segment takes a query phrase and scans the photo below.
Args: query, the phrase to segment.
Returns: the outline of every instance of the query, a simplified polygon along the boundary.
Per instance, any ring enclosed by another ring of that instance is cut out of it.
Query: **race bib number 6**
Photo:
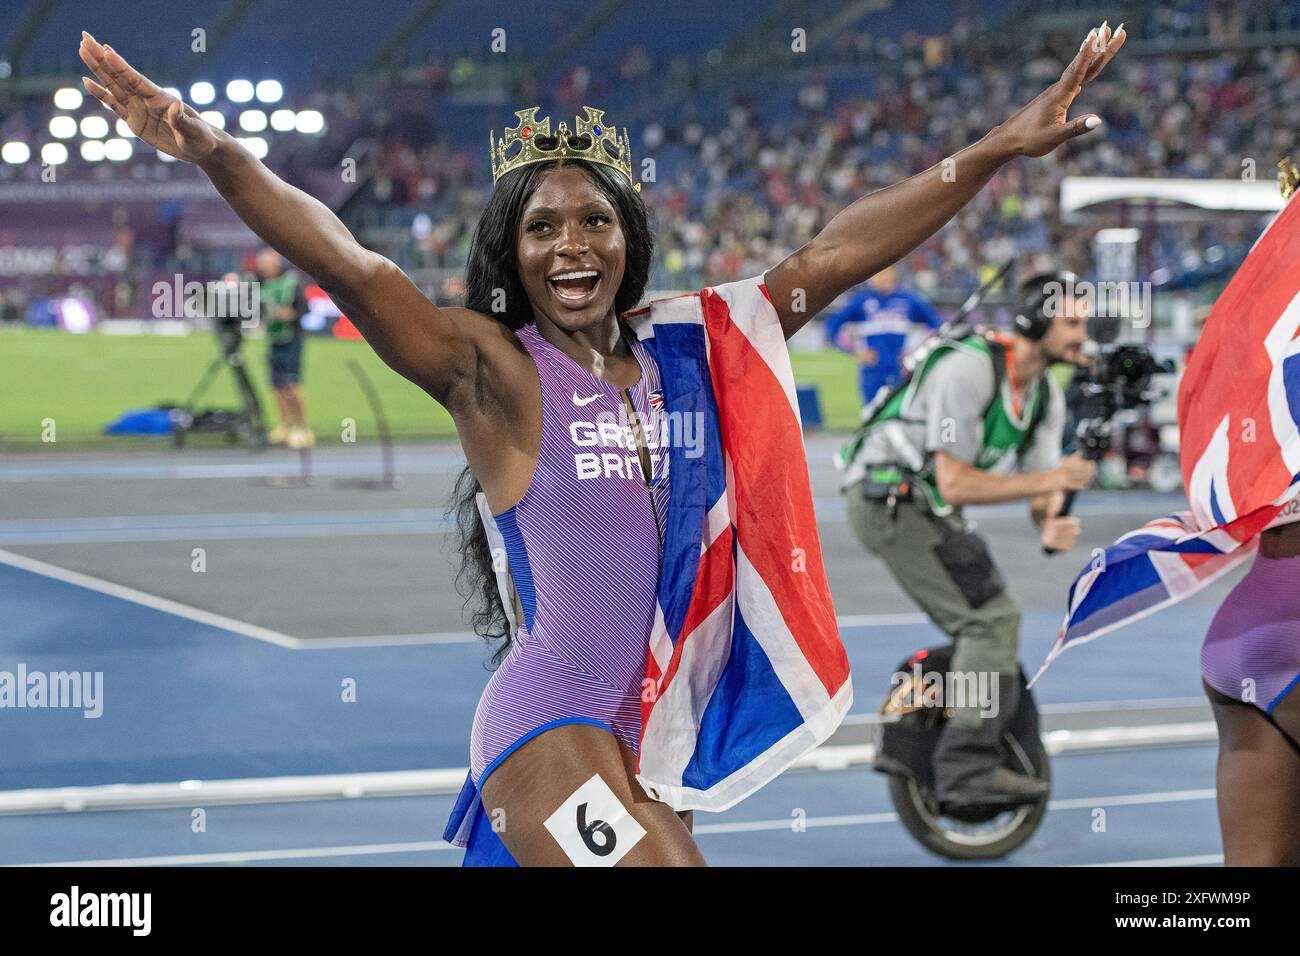
[[[628,853],[644,836],[646,831],[627,811],[608,785],[598,774],[592,776],[545,821],[545,826],[576,867],[612,867]]]

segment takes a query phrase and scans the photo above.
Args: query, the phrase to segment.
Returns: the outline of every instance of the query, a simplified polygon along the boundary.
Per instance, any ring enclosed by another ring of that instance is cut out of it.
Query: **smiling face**
[[[566,331],[589,330],[613,315],[615,298],[623,279],[626,257],[626,240],[615,209],[597,185],[578,166],[570,165],[546,171],[525,206],[516,240],[519,275],[536,318],[544,317]]]

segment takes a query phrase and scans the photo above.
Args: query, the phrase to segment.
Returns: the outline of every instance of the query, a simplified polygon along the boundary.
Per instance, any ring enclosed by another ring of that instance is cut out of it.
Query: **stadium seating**
[[[213,29],[211,57],[196,63],[186,43],[193,24],[210,20],[195,3],[158,1],[154,32],[175,31],[180,54],[133,48],[128,29],[118,45],[163,84],[213,81],[229,129],[244,107],[223,100],[224,82],[235,77],[282,80],[284,101],[266,109],[320,110],[327,124],[321,134],[267,133],[269,165],[333,206],[364,241],[433,281],[463,268],[470,234],[490,187],[485,129],[510,124],[513,109],[536,102],[562,117],[588,102],[606,109],[615,124],[631,126],[634,155],[655,160],[655,179],[642,193],[655,218],[659,247],[652,288],[685,289],[756,273],[804,243],[854,198],[919,171],[973,141],[1056,78],[1079,30],[1037,31],[1031,44],[1006,26],[1027,12],[1087,23],[1089,15],[1048,3],[977,2],[958,18],[948,4],[756,3],[715,8],[683,0],[641,5],[570,0],[549,4],[554,30],[524,29],[528,18],[464,0],[410,6],[419,16],[359,17],[350,2],[322,0],[314,17],[277,22],[268,3],[254,3],[223,32]],[[1284,5],[1264,2],[1235,17],[1214,2],[1189,0],[1129,26],[1132,46],[1088,92],[1082,106],[1107,118],[1103,135],[1069,146],[1047,161],[1008,167],[948,226],[906,261],[911,280],[942,302],[964,297],[988,265],[1011,256],[1057,259],[1087,273],[1092,249],[1058,215],[1056,197],[1066,175],[1239,178],[1248,157],[1263,178],[1292,144],[1290,126],[1261,119],[1294,115],[1300,100],[1300,53],[1282,41],[1296,26]],[[87,274],[105,314],[141,309],[151,277],[177,270],[218,272],[241,265],[251,242],[198,173],[182,164],[162,163],[145,147],[123,162],[85,162],[73,148],[61,178],[100,186],[121,210],[117,229],[97,218],[102,235],[83,238],[127,250],[131,275]],[[29,143],[33,159],[25,164],[0,163],[0,197],[9,200],[3,245],[23,244],[68,216],[48,213],[49,196],[31,192],[54,107],[48,95],[31,94],[0,105],[0,141]],[[1150,260],[1159,269],[1188,272],[1205,249],[1236,254],[1260,222],[1242,218],[1160,225],[1154,232]],[[67,3],[56,4],[11,67],[25,76],[75,81],[75,35],[88,17]],[[496,27],[536,68],[518,75],[503,74],[486,45]],[[745,84],[727,83],[728,66],[758,57],[771,69],[747,71]],[[807,54],[787,50],[790,24],[808,23]],[[5,7],[0,29],[18,30],[14,7]],[[348,159],[355,161],[356,182],[339,174]],[[477,52],[464,39],[480,33],[485,39]],[[355,65],[369,61],[372,71],[358,80]],[[71,227],[45,238],[73,240]],[[27,295],[43,281],[26,276]],[[100,109],[90,100],[75,115]]]

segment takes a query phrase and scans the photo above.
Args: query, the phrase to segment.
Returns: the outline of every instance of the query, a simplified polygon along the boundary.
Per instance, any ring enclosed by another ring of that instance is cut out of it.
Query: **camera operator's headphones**
[[[1039,273],[1023,282],[1020,289],[1021,296],[1014,319],[1015,329],[1026,338],[1036,342],[1046,335],[1054,316],[1046,312],[1047,303],[1054,297],[1060,298],[1066,293],[1072,293],[1079,279],[1076,274],[1066,271]]]

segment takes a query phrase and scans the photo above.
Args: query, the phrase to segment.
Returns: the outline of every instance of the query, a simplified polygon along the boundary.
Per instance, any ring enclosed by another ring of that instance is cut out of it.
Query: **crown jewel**
[[[1300,187],[1300,171],[1288,156],[1278,163],[1279,172],[1278,176],[1279,188],[1284,199],[1289,199]]]
[[[531,107],[514,113],[520,122],[516,127],[504,129],[501,141],[497,142],[493,131],[489,132],[493,179],[494,183],[507,172],[526,164],[561,159],[577,159],[603,164],[623,172],[636,191],[640,192],[640,184],[634,181],[629,145],[626,128],[620,138],[614,127],[605,125],[602,111],[583,105],[587,118],[576,117],[576,132],[571,132],[566,122],[561,121],[552,135],[550,116],[539,121],[536,115],[540,107]],[[507,151],[519,142],[520,148],[507,159]]]

